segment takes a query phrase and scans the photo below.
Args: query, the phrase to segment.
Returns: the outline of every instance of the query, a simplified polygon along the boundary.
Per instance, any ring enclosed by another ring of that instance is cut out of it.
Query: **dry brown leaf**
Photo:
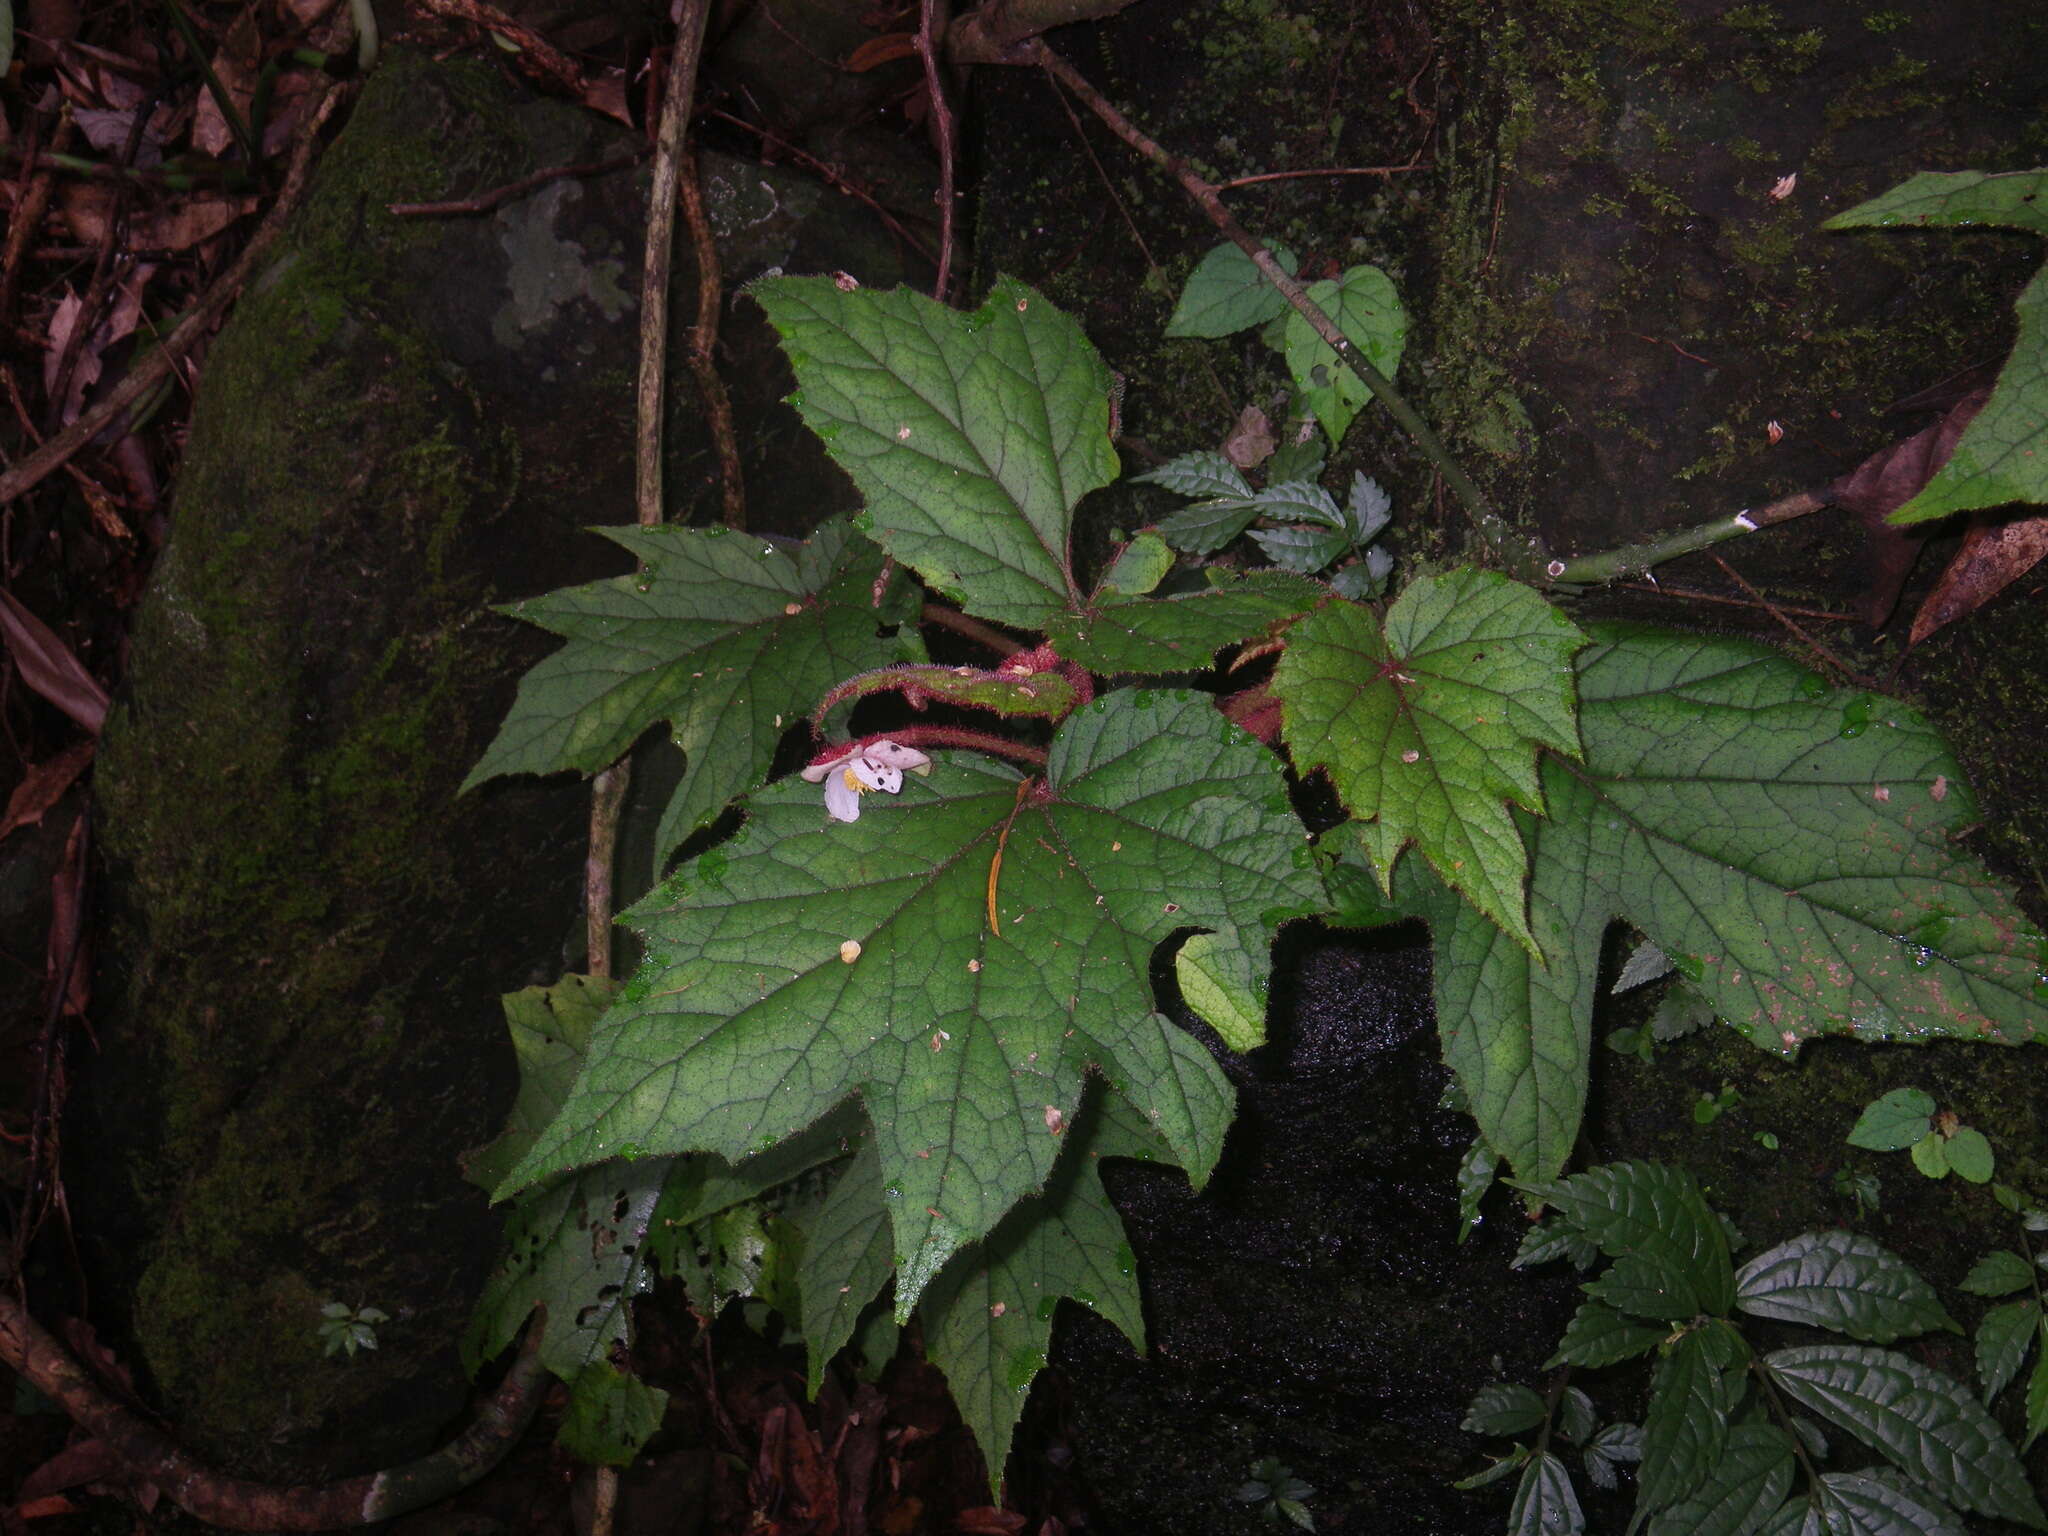
[[[1894,528],[1884,520],[1919,491],[1948,460],[1963,430],[1981,409],[1989,393],[1988,387],[1971,391],[1956,401],[1941,419],[1920,432],[1883,448],[1825,488],[1823,499],[1857,515],[1865,525],[1867,572],[1860,617],[1872,628],[1880,628],[1889,618],[1925,538],[1925,532]]]
[[[981,1506],[961,1510],[956,1518],[955,1530],[962,1536],[1019,1536],[1028,1522],[1022,1514],[992,1506]]]
[[[235,21],[211,62],[213,71],[241,122],[247,126],[261,64],[261,43],[252,12],[246,11]],[[236,141],[217,98],[210,87],[200,92],[191,133],[191,145],[202,153],[217,158],[225,157]]]
[[[916,52],[916,34],[908,32],[897,32],[870,39],[858,46],[847,59],[842,67],[849,73],[863,73],[898,59],[914,56]]]
[[[585,107],[632,127],[633,123],[629,101],[626,75],[623,69],[613,67],[585,80],[580,99]]]
[[[1276,451],[1278,443],[1267,414],[1257,406],[1247,406],[1241,412],[1231,433],[1222,446],[1222,452],[1239,469],[1250,469],[1263,462]]]
[[[61,863],[51,878],[52,915],[46,943],[46,984],[52,989],[62,986],[61,1011],[65,1017],[85,1018],[90,1003],[92,967],[90,929],[84,924],[83,903],[87,813],[82,809],[74,819]],[[132,1384],[122,1369],[121,1382],[132,1389]]]
[[[83,299],[68,287],[50,319],[47,333],[48,345],[43,358],[43,386],[46,396],[55,389],[62,356],[71,345],[84,317]],[[62,423],[68,424],[78,416],[87,390],[98,380],[101,370],[100,347],[94,340],[80,346],[60,413]]]
[[[56,756],[31,766],[11,794],[4,812],[0,812],[0,839],[18,827],[38,824],[92,760],[96,743],[88,737],[74,744]]]
[[[80,29],[83,13],[83,0],[27,0],[22,19],[23,29],[51,42],[67,41],[75,37]]]
[[[1918,611],[1908,641],[1915,646],[1938,629],[1978,609],[2048,556],[2048,515],[1992,524],[1973,522],[1961,546]]]
[[[10,593],[0,589],[0,635],[27,685],[96,736],[100,732],[108,705],[107,694],[79,662],[69,647]]]
[[[175,251],[189,249],[214,238],[240,218],[258,210],[260,200],[254,196],[230,196],[222,194],[197,193],[177,199],[174,203],[146,217],[130,219],[131,239],[138,245]]]
[[[76,244],[96,247],[104,238],[112,202],[112,189],[103,183],[72,181],[63,184],[55,200],[57,215]]]
[[[1261,683],[1224,697],[1220,707],[1226,718],[1277,750],[1282,723],[1280,702],[1265,684]]]

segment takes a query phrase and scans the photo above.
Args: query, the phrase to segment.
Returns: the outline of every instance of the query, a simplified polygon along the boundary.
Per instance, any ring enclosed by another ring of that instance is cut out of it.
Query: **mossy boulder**
[[[551,643],[489,605],[621,569],[618,552],[583,527],[632,521],[632,426],[646,169],[555,181],[486,215],[402,219],[388,205],[472,196],[546,167],[600,159],[632,143],[626,132],[576,108],[524,96],[495,70],[396,51],[372,76],[287,235],[207,357],[170,538],[134,631],[131,672],[108,726],[97,782],[112,923],[98,982],[100,1048],[73,1103],[68,1173],[103,1307],[180,1431],[201,1453],[245,1474],[289,1480],[354,1473],[417,1452],[460,1412],[467,1390],[452,1347],[496,1252],[498,1218],[458,1174],[457,1155],[499,1130],[515,1075],[497,995],[579,964],[584,786],[567,778],[455,791],[502,717],[516,679]],[[842,266],[887,283],[894,259],[869,228],[830,221],[817,188],[719,159],[706,169],[728,277],[736,286],[772,263]],[[741,309],[728,335],[759,528],[801,526],[836,492],[779,393],[766,326]],[[684,368],[669,386],[668,483],[678,519],[716,508],[716,463]],[[383,1310],[375,1352],[324,1357],[320,1308],[333,1301]],[[696,274],[680,241],[672,311],[695,313]]]

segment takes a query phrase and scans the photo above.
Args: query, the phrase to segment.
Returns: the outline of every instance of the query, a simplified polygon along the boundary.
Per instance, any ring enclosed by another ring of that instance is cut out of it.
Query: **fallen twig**
[[[321,1531],[382,1522],[434,1503],[471,1484],[495,1466],[525,1430],[541,1400],[548,1377],[538,1356],[540,1325],[530,1328],[522,1349],[495,1393],[479,1405],[474,1423],[461,1436],[429,1455],[401,1466],[329,1484],[282,1487],[228,1477],[198,1461],[158,1427],[107,1393],[51,1334],[37,1324],[7,1286],[0,1286],[0,1360],[65,1410],[69,1417],[108,1445],[137,1478],[157,1485],[185,1512],[204,1522],[228,1530]]]
[[[1651,539],[1596,554],[1552,561],[1544,574],[1560,586],[1601,583],[1645,573],[1657,564],[1811,513],[1831,504],[1823,492],[1798,492],[1758,509],[1747,509]]]
[[[422,9],[442,17],[468,22],[513,43],[528,70],[568,96],[580,96],[584,83],[581,68],[539,33],[484,0],[416,0]]]
[[[1215,184],[1215,191],[1221,192],[1256,184],[1285,180],[1370,175],[1387,176],[1434,168],[1434,161],[1420,161],[1407,165],[1362,167],[1333,167],[1261,173],[1235,178]]]
[[[41,225],[56,186],[55,171],[41,164],[33,133],[22,166],[24,189],[17,192],[9,220],[4,246],[0,248],[0,331],[12,324],[20,269],[30,241]],[[48,149],[59,153],[67,149],[77,130],[70,105],[65,103]],[[41,118],[32,119],[39,127]]]
[[[1648,581],[1617,583],[1620,588],[1678,601],[1688,601],[1751,608],[1760,606],[1754,599]],[[1797,617],[1833,623],[1860,623],[1856,615],[1791,605],[1774,605],[1775,611]]]
[[[1789,614],[1766,598],[1722,557],[1717,554],[1711,557],[1726,575],[1779,623],[1825,667],[1844,679],[1863,686],[1875,686],[1872,680],[1862,677],[1807,634]]]
[[[504,204],[559,179],[600,175],[633,164],[643,156],[644,150],[635,149],[600,160],[548,168],[469,198],[423,203],[395,203],[387,205],[388,212],[395,216],[471,215],[489,212]]]

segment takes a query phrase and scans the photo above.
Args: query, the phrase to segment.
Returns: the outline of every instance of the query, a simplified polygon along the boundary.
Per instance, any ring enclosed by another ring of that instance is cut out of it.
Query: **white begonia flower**
[[[931,761],[924,752],[884,739],[850,745],[844,751],[801,769],[801,777],[811,783],[824,783],[826,809],[832,818],[851,823],[859,818],[861,795],[877,789],[894,795],[900,791],[905,770],[924,775],[930,773]]]

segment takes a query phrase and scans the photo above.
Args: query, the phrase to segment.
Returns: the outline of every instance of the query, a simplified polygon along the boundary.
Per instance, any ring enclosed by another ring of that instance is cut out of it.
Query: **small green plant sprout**
[[[1614,1029],[1605,1037],[1608,1048],[1622,1055],[1634,1055],[1647,1064],[1655,1062],[1655,1047],[1690,1035],[1715,1019],[1713,1007],[1680,976],[1667,988],[1647,1024]],[[1656,944],[1644,938],[1632,950],[1610,990],[1614,996],[1674,974],[1675,965]]]
[[[1731,1083],[1724,1081],[1717,1093],[1701,1092],[1692,1107],[1692,1117],[1695,1123],[1702,1126],[1711,1124],[1724,1113],[1740,1104],[1740,1095]]]
[[[1995,1156],[1987,1139],[1978,1131],[1961,1123],[1954,1111],[1939,1110],[1934,1099],[1922,1090],[1908,1087],[1893,1090],[1867,1105],[1846,1139],[1852,1145],[1875,1151],[1909,1150],[1914,1166],[1927,1178],[1940,1179],[1952,1172],[1970,1183],[1989,1183],[1995,1171]]]
[[[2016,1219],[2020,1232],[2016,1248],[1994,1250],[1980,1257],[1962,1283],[1964,1291],[1999,1303],[1987,1311],[1975,1334],[1975,1354],[1983,1400],[1989,1405],[2017,1376],[2038,1339],[2048,1339],[2048,1314],[2043,1305],[2042,1269],[2048,1262],[2048,1253],[2038,1243],[2039,1233],[2048,1232],[2048,1213],[2008,1185],[1994,1184],[1991,1190],[1998,1203]],[[2025,1397],[2025,1452],[2048,1426],[2048,1343],[2036,1353]]]
[[[1162,521],[1156,535],[1183,554],[1212,554],[1245,532],[1276,568],[1304,576],[1324,575],[1335,592],[1357,601],[1384,596],[1394,558],[1374,542],[1391,522],[1390,499],[1376,481],[1356,472],[1343,507],[1309,477],[1279,481],[1269,469],[1265,489],[1255,489],[1236,465],[1220,453],[1200,451],[1186,454],[1135,480],[1201,499]]]
[[[1478,1488],[1520,1471],[1509,1527],[1510,1532],[1583,1532],[1583,1516],[1567,1464],[1551,1447],[1555,1437],[1578,1447],[1587,1478],[1599,1489],[1611,1490],[1618,1486],[1618,1468],[1642,1460],[1643,1436],[1640,1426],[1622,1421],[1601,1426],[1597,1408],[1586,1391],[1566,1384],[1569,1372],[1561,1372],[1547,1396],[1525,1386],[1502,1382],[1483,1387],[1472,1399],[1460,1428],[1475,1434],[1506,1437],[1537,1431],[1533,1442],[1521,1441],[1481,1472],[1453,1484],[1460,1489]]]
[[[359,1350],[377,1349],[376,1327],[390,1320],[388,1314],[373,1306],[352,1308],[343,1302],[335,1301],[323,1305],[318,1333],[324,1345],[324,1354],[331,1356],[342,1352],[352,1359]]]
[[[1280,352],[1296,387],[1298,401],[1322,427],[1332,443],[1341,443],[1347,429],[1371,398],[1370,389],[1357,374],[1341,365],[1335,354],[1238,246],[1226,243],[1211,250],[1192,272],[1165,330],[1167,337],[1220,338],[1259,326],[1263,340]],[[1307,292],[1371,367],[1390,379],[1398,371],[1408,326],[1405,310],[1390,278],[1378,267],[1357,264],[1336,277],[1308,285]],[[1283,245],[1270,248],[1290,277],[1298,268],[1294,257]]]
[[[1314,1518],[1305,1503],[1316,1491],[1313,1486],[1294,1476],[1291,1469],[1270,1455],[1253,1464],[1248,1480],[1234,1494],[1236,1501],[1255,1507],[1267,1520],[1276,1522],[1283,1518],[1303,1530],[1314,1530]]]
[[[1881,1209],[1881,1182],[1877,1175],[1845,1167],[1836,1169],[1832,1182],[1835,1193],[1842,1198],[1852,1201],[1859,1221]]]
[[[1711,1530],[1719,1536],[1813,1532],[1943,1532],[1961,1529],[1953,1509],[2048,1529],[2014,1448],[1981,1402],[1964,1385],[1898,1351],[1879,1346],[1933,1330],[1961,1331],[1922,1276],[1870,1238],[1840,1230],[1802,1234],[1734,1267],[1727,1228],[1685,1170],[1652,1163],[1619,1163],[1553,1181],[1518,1181],[1517,1188],[1555,1211],[1525,1238],[1517,1265],[1564,1257],[1605,1258],[1548,1365],[1598,1370],[1640,1356],[1654,1359],[1640,1442],[1637,1506],[1629,1530],[1664,1536]],[[1547,1448],[1547,1435],[1507,1459],[1523,1470],[1509,1531],[1575,1533],[1584,1525],[1565,1467]],[[1514,1434],[1567,1415],[1525,1389],[1498,1388],[1476,1400],[1466,1427]],[[1821,1425],[1846,1433],[1889,1465],[1823,1472],[1828,1447]],[[1811,1336],[1765,1353],[1753,1344],[1740,1314],[1811,1331]],[[1577,1425],[1595,1416],[1575,1407]]]

